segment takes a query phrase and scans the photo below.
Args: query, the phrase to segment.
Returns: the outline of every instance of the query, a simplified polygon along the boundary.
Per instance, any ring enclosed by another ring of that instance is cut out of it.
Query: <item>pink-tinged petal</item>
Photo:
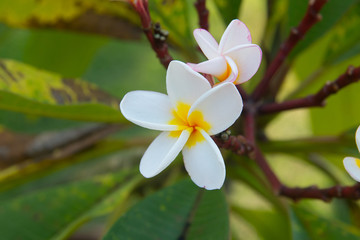
[[[191,105],[204,93],[211,89],[211,86],[207,79],[200,74],[196,72],[189,66],[182,62],[178,61],[171,61],[168,67],[166,78],[166,82],[168,95],[172,104],[175,109],[179,102]]]
[[[355,158],[351,157],[345,157],[343,161],[344,166],[347,171],[353,179],[359,182],[360,182],[360,159]]]
[[[120,109],[125,118],[134,123],[140,126],[151,129],[155,130],[168,131],[177,130],[179,126],[173,125],[168,124],[174,117],[172,113],[172,106],[169,98],[167,95],[160,93],[148,91],[133,91],[126,94],[123,98],[120,104]]]
[[[143,176],[147,178],[153,177],[159,173],[167,167],[176,157],[183,148],[189,137],[191,132],[187,130],[183,130],[179,137],[172,136],[173,132],[162,132],[150,145],[144,154],[141,160],[140,165],[140,171]]]
[[[218,44],[216,40],[214,38],[207,30],[203,29],[195,29],[193,33],[194,36],[200,48],[204,54],[208,59],[211,59],[220,56],[219,52],[218,51]]]
[[[219,46],[219,53],[223,53],[228,50],[237,46],[245,44],[250,44],[251,42],[251,36],[250,32],[244,23],[243,23],[239,20],[236,19],[231,22],[226,29],[220,41]]]
[[[227,63],[224,57],[220,56],[200,63],[198,64],[188,64],[193,70],[199,72],[208,74],[213,75],[218,78],[222,76],[226,78],[227,76]]]
[[[248,81],[257,71],[260,65],[262,56],[262,52],[259,46],[254,44],[250,44],[248,45],[244,45],[236,47],[232,49],[231,49],[225,53],[224,54],[232,59],[236,64],[238,68],[239,73],[237,78],[234,83],[239,84]]]
[[[213,135],[221,132],[225,130],[231,126],[238,118],[242,112],[243,104],[242,99],[239,93],[234,84],[230,83],[223,83],[213,88],[198,99],[189,110],[188,117],[190,123],[194,122],[195,123],[199,122],[201,124],[195,124],[201,127],[209,133],[207,134]],[[205,128],[201,126],[207,126]],[[192,116],[193,112],[195,114]]]
[[[356,143],[359,151],[360,153],[360,126],[359,126],[356,131],[356,133],[355,137]]]
[[[182,152],[183,154],[185,167],[191,178],[194,183],[200,187],[204,188],[208,190],[219,189],[221,188],[224,182],[226,173],[225,168],[224,162],[220,151],[217,146],[208,134],[202,130],[200,131],[204,139],[203,141],[196,143],[196,145],[189,147],[185,146]]]

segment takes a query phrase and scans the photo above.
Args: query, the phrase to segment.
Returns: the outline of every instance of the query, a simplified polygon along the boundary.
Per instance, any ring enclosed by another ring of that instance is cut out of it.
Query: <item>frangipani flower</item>
[[[209,60],[198,64],[189,64],[195,71],[213,75],[221,82],[232,82],[235,84],[239,84],[248,81],[257,71],[260,65],[262,56],[262,52],[259,46],[255,44],[251,44],[251,36],[249,31],[245,24],[238,20],[233,20],[226,29],[221,39],[219,45],[210,33],[204,29],[195,29],[193,34],[199,46],[204,54]]]
[[[344,166],[347,171],[353,179],[359,182],[360,182],[360,159],[352,157],[345,157],[343,161]],[[356,132],[355,138],[358,150],[360,151],[360,126],[359,126]]]
[[[180,61],[172,61],[168,68],[166,78],[167,95],[161,93],[146,91],[134,91],[126,94],[120,104],[121,113],[130,121],[145,128],[163,131],[151,144],[143,155],[140,164],[140,172],[147,178],[155,176],[168,166],[182,150],[185,167],[194,183],[209,190],[221,188],[225,179],[225,165],[219,149],[210,136],[222,132],[232,125],[240,115],[243,105],[241,97],[234,85],[230,83],[226,83],[213,88],[205,78]]]

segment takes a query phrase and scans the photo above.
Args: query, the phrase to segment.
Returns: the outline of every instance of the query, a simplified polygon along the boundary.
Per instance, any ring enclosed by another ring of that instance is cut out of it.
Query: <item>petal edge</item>
[[[220,189],[224,183],[226,174],[225,165],[220,151],[215,143],[207,133],[202,130],[199,130],[205,139],[205,141],[198,143],[190,148],[185,146],[183,150],[184,161],[185,167],[191,178],[194,183],[200,187],[204,188],[208,190]]]

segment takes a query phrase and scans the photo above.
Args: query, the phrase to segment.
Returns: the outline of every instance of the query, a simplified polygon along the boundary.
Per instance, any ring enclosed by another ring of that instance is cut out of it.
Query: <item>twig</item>
[[[154,29],[151,28],[153,27],[148,6],[148,0],[139,0],[137,1],[131,1],[132,5],[138,14],[140,18],[143,30],[147,38],[160,61],[165,68],[167,68],[169,64],[172,60],[172,58],[168,51],[168,46],[166,42],[167,35],[168,33],[160,28],[160,24],[158,23],[154,24]]]
[[[245,107],[246,107],[245,111],[247,111],[244,113],[245,117],[244,131],[245,135],[249,142],[251,142],[253,145],[255,142],[255,134],[256,136],[255,130],[256,128],[255,123],[255,119],[254,112],[251,106],[253,106],[248,102],[247,101]]]
[[[258,147],[255,146],[255,155],[254,159],[257,164],[263,172],[266,178],[269,182],[271,186],[274,193],[277,194],[278,194],[282,186],[282,184],[276,175],[272,170],[266,160],[261,151]]]
[[[209,12],[207,8],[206,7],[206,0],[197,0],[194,4],[197,10],[199,19],[199,26],[203,29],[207,30],[209,29],[208,18]]]
[[[357,200],[360,199],[360,184],[357,184],[353,186],[339,186],[339,185],[328,188],[320,189],[316,186],[312,186],[304,188],[295,187],[291,188],[283,185],[280,189],[279,195],[284,196],[291,199],[295,201],[302,199],[318,199],[327,202],[331,201],[333,198],[337,198]]]
[[[271,80],[286,58],[299,41],[299,40],[303,38],[310,28],[316,23],[322,19],[322,17],[319,12],[328,0],[310,0],[306,13],[302,20],[297,27],[292,28],[290,34],[286,40],[282,45],[279,51],[274,59],[271,63],[266,72],[262,80],[253,92],[252,96],[255,101],[259,100],[268,89]]]
[[[301,108],[310,107],[319,107],[324,106],[325,102],[324,103],[325,99],[334,94],[343,88],[352,83],[354,83],[360,80],[360,67],[354,68],[353,66],[349,66],[346,72],[340,76],[336,80],[329,82],[319,90],[316,94],[307,96],[303,98],[296,99],[287,101],[280,103],[273,103],[265,104],[259,107],[259,113],[265,114],[274,113],[282,111]]]
[[[253,146],[245,137],[240,135],[236,136],[229,135],[229,133],[227,132],[223,132],[219,134],[214,136],[213,135],[213,139],[217,145],[221,148],[230,150],[235,153],[239,155],[244,155],[251,154],[253,151]]]
[[[252,145],[253,143],[254,151],[250,154],[248,154],[249,157],[255,161],[262,171],[270,184],[273,191],[276,195],[279,191],[282,185],[280,181],[276,175],[272,170],[266,160],[261,151],[255,144],[256,144],[255,132],[255,114],[252,109],[251,105],[251,103],[246,112],[245,119],[245,130],[244,128],[246,138]]]

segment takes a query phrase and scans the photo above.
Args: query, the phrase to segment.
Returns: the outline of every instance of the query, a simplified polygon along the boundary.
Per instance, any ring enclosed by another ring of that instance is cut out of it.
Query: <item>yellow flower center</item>
[[[198,142],[205,140],[199,130],[202,129],[207,132],[211,126],[209,123],[204,120],[203,115],[200,111],[196,110],[194,111],[188,116],[191,105],[179,102],[178,101],[176,110],[173,111],[174,118],[168,123],[172,125],[177,125],[179,130],[177,131],[172,131],[170,134],[171,137],[179,137],[182,131],[186,129],[191,132],[190,136],[186,144],[189,148],[193,146]]]
[[[217,79],[221,82],[225,81],[231,74],[233,71],[233,70],[228,62],[228,60],[226,60],[226,70],[220,75],[216,76]],[[235,82],[239,79],[240,73],[239,71],[238,74],[235,80]],[[239,69],[236,70],[240,71]]]
[[[232,71],[232,70],[228,62],[226,61],[227,66],[225,72],[224,71],[221,75],[217,76],[216,76],[219,81],[221,82],[227,79],[230,75]]]
[[[357,165],[360,169],[360,159],[355,159],[356,166]]]

